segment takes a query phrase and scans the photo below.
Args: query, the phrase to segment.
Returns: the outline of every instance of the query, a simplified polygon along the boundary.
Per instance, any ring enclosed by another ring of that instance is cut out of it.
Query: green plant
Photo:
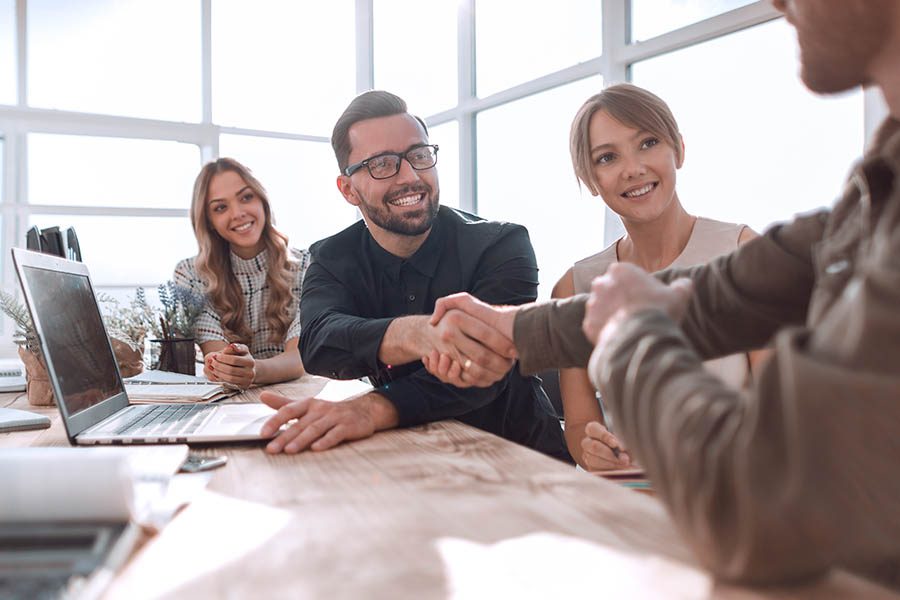
[[[186,287],[178,286],[173,281],[169,281],[159,286],[159,297],[163,308],[160,312],[159,323],[153,322],[153,332],[159,339],[184,338],[194,338],[194,325],[205,307],[205,297]]]
[[[16,326],[16,330],[13,336],[13,341],[17,344],[36,354],[39,353],[39,348],[38,339],[29,313],[25,306],[12,295],[0,289],[0,309],[5,314],[12,319]]]
[[[142,349],[147,333],[153,330],[155,319],[155,310],[149,305],[143,288],[138,288],[134,296],[126,306],[122,306],[118,299],[102,292],[98,293],[98,300],[103,306],[103,317],[109,336],[121,340],[127,344],[134,350]]]

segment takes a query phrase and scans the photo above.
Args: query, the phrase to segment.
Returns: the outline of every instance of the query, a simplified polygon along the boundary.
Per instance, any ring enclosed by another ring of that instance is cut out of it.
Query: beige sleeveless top
[[[671,263],[671,267],[689,267],[705,263],[719,256],[729,253],[737,248],[740,235],[746,226],[697,217],[687,244],[680,255]],[[594,278],[604,274],[609,265],[617,261],[616,242],[599,253],[576,262],[573,268],[575,293],[589,292],[591,283]],[[736,354],[705,362],[706,368],[734,387],[742,387],[747,383],[749,372],[747,354]]]

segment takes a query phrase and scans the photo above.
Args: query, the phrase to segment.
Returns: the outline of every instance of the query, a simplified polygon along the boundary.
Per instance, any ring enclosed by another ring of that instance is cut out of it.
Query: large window
[[[9,249],[23,244],[27,226],[74,225],[97,286],[120,297],[139,285],[152,289],[170,277],[176,261],[197,252],[188,216],[193,181],[203,162],[229,155],[250,167],[268,191],[278,228],[300,249],[353,223],[359,216],[336,189],[337,169],[329,141],[334,122],[353,96],[372,87],[396,92],[428,123],[431,141],[440,145],[438,164],[442,204],[527,226],[538,258],[542,299],[574,261],[600,250],[620,235],[619,220],[575,180],[568,148],[569,125],[580,104],[604,85],[628,80],[653,90],[671,105],[686,138],[686,164],[677,177],[680,198],[691,213],[749,224],[758,230],[793,213],[831,204],[878,114],[859,92],[825,100],[807,92],[797,78],[795,35],[767,0],[560,0],[550,3],[518,3],[505,0],[332,0],[328,2],[291,2],[280,0],[0,0],[0,278],[5,289],[16,288]],[[11,353],[7,326],[0,341],[0,356]]]
[[[458,99],[457,74],[457,2],[423,2],[419,0],[374,0],[374,87],[394,92],[404,98],[412,112],[423,117],[455,107]]]
[[[541,297],[549,297],[553,285],[576,260],[603,249],[604,212],[602,200],[592,197],[586,189],[579,189],[573,170],[569,152],[569,126],[577,110],[588,97],[603,88],[601,78],[590,78],[483,112],[478,118],[478,204],[480,214],[488,218],[511,221],[527,226],[538,259]]]
[[[27,4],[28,80],[28,104],[36,107],[182,121],[200,121],[200,3],[177,0],[81,0],[77,2],[60,2],[56,0],[29,0]]]
[[[601,3],[595,0],[556,0],[552,2],[532,4],[526,7],[515,3],[492,0],[476,0],[475,5],[475,16],[477,68],[477,93],[482,97],[590,59],[600,55],[602,46]]]
[[[14,104],[16,100],[16,54],[15,15],[15,0],[0,0],[0,104]]]
[[[213,121],[223,125],[262,130],[299,132],[328,136],[342,108],[355,93],[355,68],[353,34],[354,0],[330,0],[326,2],[288,2],[280,0],[216,0],[212,5],[212,99]]]
[[[643,41],[679,28],[687,26],[745,5],[752,4],[754,0],[679,0],[671,2],[662,2],[658,0],[630,0],[631,20],[630,40],[634,42]]]
[[[822,99],[808,92],[798,79],[793,36],[787,24],[778,20],[636,64],[632,68],[633,82],[657,93],[668,102],[679,123],[686,144],[685,165],[679,173],[678,192],[684,206],[694,214],[747,224],[760,232],[772,223],[821,206],[830,206],[840,191],[849,166],[862,152],[864,138],[862,92],[857,92],[837,98]],[[678,68],[688,63],[692,69]]]
[[[30,134],[28,138],[28,200],[29,204],[131,208],[190,208],[192,182],[197,173],[200,157],[197,145],[157,140],[42,134]]]

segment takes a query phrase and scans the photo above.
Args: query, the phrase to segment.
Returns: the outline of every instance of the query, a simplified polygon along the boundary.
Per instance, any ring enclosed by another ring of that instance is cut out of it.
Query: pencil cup
[[[159,363],[156,368],[160,370],[192,375],[196,375],[194,338],[170,338],[159,340],[150,340],[154,343],[160,343]]]

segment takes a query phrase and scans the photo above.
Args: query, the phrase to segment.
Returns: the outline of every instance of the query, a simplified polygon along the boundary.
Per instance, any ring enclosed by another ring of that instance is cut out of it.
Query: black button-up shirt
[[[362,221],[311,246],[312,261],[304,280],[301,299],[301,353],[306,371],[340,380],[368,376],[381,394],[395,405],[401,427],[449,418],[455,419],[570,462],[560,425],[537,378],[521,376],[516,368],[491,387],[461,389],[442,382],[427,372],[420,361],[402,365],[384,365],[378,359],[378,351],[389,323],[398,316],[430,314],[438,298],[464,290],[491,304],[521,304],[535,300],[537,288],[537,266],[526,228],[518,225],[488,221],[442,206],[430,233],[421,247],[407,260],[390,254],[377,244]]]

